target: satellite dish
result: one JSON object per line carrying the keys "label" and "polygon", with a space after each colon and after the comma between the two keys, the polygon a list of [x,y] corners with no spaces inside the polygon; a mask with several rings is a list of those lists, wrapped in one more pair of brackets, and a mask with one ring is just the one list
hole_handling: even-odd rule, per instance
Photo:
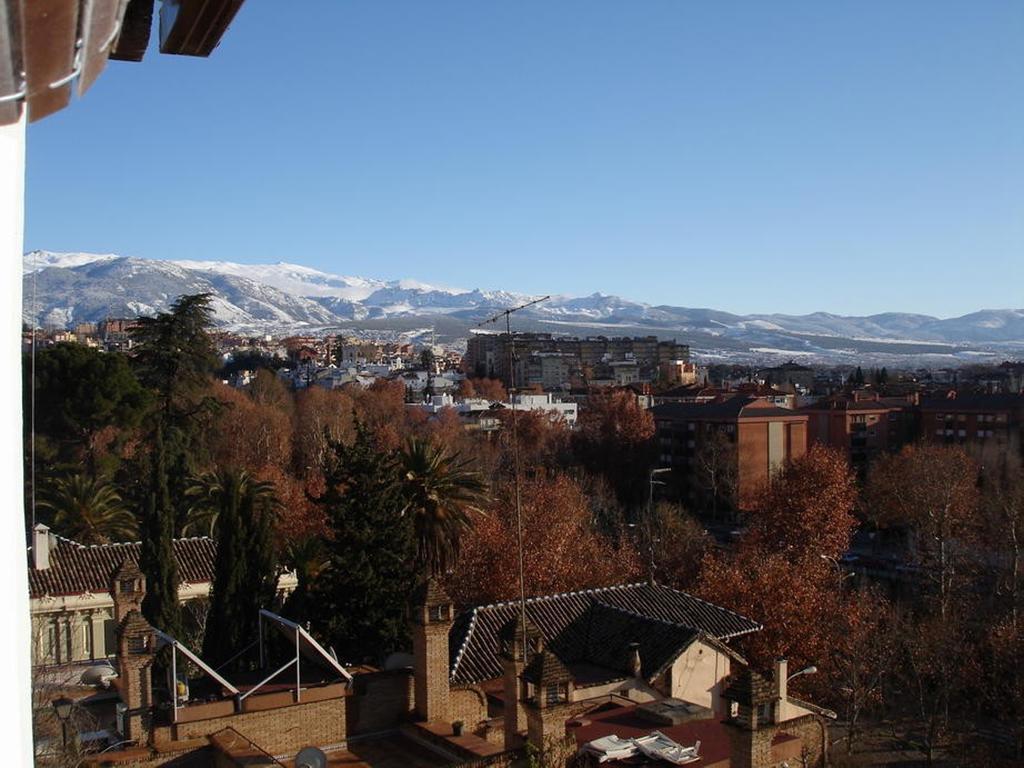
{"label": "satellite dish", "polygon": [[296,756],[295,763],[295,768],[327,768],[327,757],[321,749],[311,746],[301,749]]}

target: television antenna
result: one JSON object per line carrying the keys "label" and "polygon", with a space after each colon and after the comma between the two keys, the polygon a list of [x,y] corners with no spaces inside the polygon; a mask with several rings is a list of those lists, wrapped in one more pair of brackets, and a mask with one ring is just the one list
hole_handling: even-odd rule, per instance
{"label": "television antenna", "polygon": [[529,644],[527,640],[527,621],[525,592],[524,559],[521,504],[520,471],[520,462],[515,395],[515,353],[514,336],[511,329],[511,314],[550,299],[549,294],[524,304],[503,310],[491,317],[477,324],[478,327],[489,323],[496,323],[504,316],[509,345],[508,373],[510,402],[512,417],[512,437],[514,477],[514,495],[517,539],[521,624],[523,642],[523,664],[528,663]]}

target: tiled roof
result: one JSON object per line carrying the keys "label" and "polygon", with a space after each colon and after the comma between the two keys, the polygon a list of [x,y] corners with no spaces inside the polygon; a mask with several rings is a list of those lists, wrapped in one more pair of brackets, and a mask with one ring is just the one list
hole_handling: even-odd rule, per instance
{"label": "tiled roof", "polygon": [[789,417],[799,417],[803,415],[791,409],[769,406],[754,405],[759,399],[743,396],[734,396],[721,401],[709,402],[681,402],[663,403],[652,408],[651,412],[655,419],[661,418],[681,420],[729,420],[742,418]]}
{"label": "tiled roof", "polygon": [[[644,674],[655,674],[657,666],[689,644],[698,633],[721,640],[759,630],[761,626],[756,622],[682,592],[664,586],[639,583],[527,599],[527,616],[543,637],[545,644],[565,662],[590,661],[615,669],[626,669],[625,649],[629,642],[639,642]],[[469,684],[494,679],[502,675],[499,635],[508,622],[519,615],[519,601],[510,601],[476,608],[460,615],[450,631],[451,681],[457,684]]]}
{"label": "tiled roof", "polygon": [[[110,592],[112,577],[126,559],[138,564],[141,542],[87,546],[61,537],[54,537],[56,541],[50,552],[50,568],[38,570],[29,565],[30,597],[79,595],[85,593],[102,594]],[[209,582],[213,580],[216,542],[208,537],[175,539],[174,546],[179,578],[182,582],[191,584]]]}

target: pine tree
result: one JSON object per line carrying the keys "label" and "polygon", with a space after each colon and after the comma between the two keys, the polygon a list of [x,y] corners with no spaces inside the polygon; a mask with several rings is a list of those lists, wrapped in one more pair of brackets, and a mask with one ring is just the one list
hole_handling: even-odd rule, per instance
{"label": "pine tree", "polygon": [[208,331],[212,321],[211,294],[182,295],[172,305],[170,311],[139,319],[132,333],[137,349],[134,361],[140,381],[154,393],[156,404],[153,420],[163,431],[167,490],[174,518],[174,534],[180,535],[187,509],[184,497],[189,478],[201,464],[207,449],[202,418],[216,405],[208,393],[210,375],[218,362],[214,345]]}
{"label": "pine tree", "polygon": [[326,565],[314,588],[313,599],[318,608],[313,618],[314,627],[336,651],[343,662],[361,661],[370,655],[382,658],[392,651],[404,649],[407,644],[406,601],[416,582],[416,550],[411,518],[402,514],[404,503],[397,463],[393,454],[377,450],[365,425],[357,424],[355,441],[349,446],[332,441],[325,474],[327,490],[316,500],[323,508],[333,535],[326,542]]}
{"label": "pine tree", "polygon": [[142,613],[153,626],[172,636],[181,636],[181,615],[177,592],[179,580],[173,546],[174,536],[174,516],[168,490],[165,448],[162,429],[158,426],[156,432],[151,482],[144,519],[141,526],[142,546],[140,557],[140,567],[146,576],[147,590],[142,606]]}

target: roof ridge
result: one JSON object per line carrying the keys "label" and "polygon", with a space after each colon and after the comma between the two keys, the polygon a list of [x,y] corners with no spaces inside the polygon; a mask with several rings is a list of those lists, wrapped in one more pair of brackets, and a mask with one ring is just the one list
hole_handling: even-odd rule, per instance
{"label": "roof ridge", "polygon": [[450,664],[449,676],[449,680],[453,680],[457,673],[459,665],[462,659],[476,624],[478,608],[474,607],[472,610],[468,625],[461,644],[456,653],[454,662]]}
{"label": "roof ridge", "polygon": [[[602,587],[595,587],[543,595],[537,595],[524,599],[527,604],[550,600],[575,595],[586,595],[642,586],[645,582],[619,584]],[[519,606],[523,601],[519,597],[514,599],[492,603],[474,607],[473,611],[488,609],[501,608],[509,606]]]}
{"label": "roof ridge", "polygon": [[666,589],[719,610],[723,611],[739,618],[757,625],[757,630],[747,630],[722,636],[723,640],[753,631],[760,631],[764,628],[763,624],[728,608],[698,597],[687,592],[663,585],[655,585],[661,588]]}
{"label": "roof ridge", "polygon": [[684,629],[695,633],[699,635],[702,634],[701,630],[689,625],[643,614],[636,611],[602,602],[596,600],[594,605],[610,610],[619,612],[636,618],[661,624],[671,627]]}
{"label": "roof ridge", "polygon": [[[99,544],[86,544],[69,538],[56,533],[54,533],[55,538],[61,543],[65,543],[80,549],[88,549],[86,550],[141,546],[143,542],[141,540],[103,543]],[[179,537],[172,539],[172,544],[180,542],[199,541],[207,541],[216,542],[211,536],[192,536],[190,537]]]}

